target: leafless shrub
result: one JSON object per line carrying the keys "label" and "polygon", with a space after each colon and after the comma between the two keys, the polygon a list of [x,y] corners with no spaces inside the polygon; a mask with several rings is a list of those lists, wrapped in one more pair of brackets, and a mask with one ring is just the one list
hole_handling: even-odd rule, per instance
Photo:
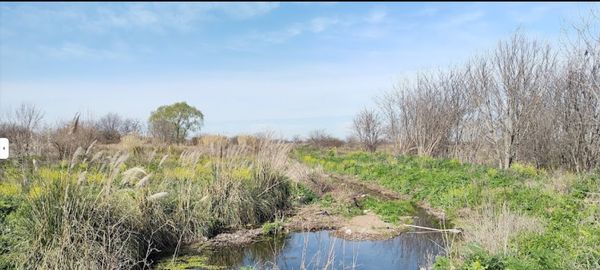
{"label": "leafless shrub", "polygon": [[99,133],[99,138],[102,143],[118,143],[122,136],[130,134],[139,134],[141,131],[141,122],[137,120],[133,119],[124,119],[119,115],[115,113],[109,113],[99,119],[96,123],[96,127]]}
{"label": "leafless shrub", "polygon": [[307,141],[310,145],[317,147],[322,147],[326,148],[331,147],[341,147],[344,143],[343,141],[328,134],[327,134],[325,130],[320,129],[318,130],[313,130],[309,135]]}
{"label": "leafless shrub", "polygon": [[11,143],[11,155],[18,156],[27,156],[35,153],[38,154],[43,142],[41,138],[36,134],[43,118],[43,113],[35,105],[23,103],[12,112],[7,113],[5,118],[0,123],[0,137],[8,138]]}
{"label": "leafless shrub", "polygon": [[382,142],[382,123],[380,117],[376,111],[372,110],[364,109],[355,118],[353,122],[353,129],[354,133],[364,148],[370,152],[374,152],[377,148]]}
{"label": "leafless shrub", "polygon": [[100,133],[101,142],[106,143],[115,143],[119,142],[121,135],[120,128],[123,122],[122,118],[117,114],[113,113],[109,113],[98,120],[97,125],[98,130]]}
{"label": "leafless shrub", "polygon": [[408,82],[397,85],[394,91],[388,93],[378,99],[378,103],[386,124],[385,132],[388,137],[395,145],[397,151],[403,153],[412,153],[420,155],[434,155],[447,152],[451,143],[456,141],[461,134],[460,123],[466,112],[466,108],[464,100],[464,95],[461,91],[462,87],[462,74],[454,72],[434,74],[423,73],[418,76],[414,83]]}
{"label": "leafless shrub", "polygon": [[80,115],[76,114],[72,121],[68,123],[59,124],[59,126],[50,132],[50,142],[57,152],[58,156],[58,159],[62,159],[70,157],[76,150],[79,147],[87,149],[92,143],[98,139],[98,133],[92,121],[84,121],[80,119]]}

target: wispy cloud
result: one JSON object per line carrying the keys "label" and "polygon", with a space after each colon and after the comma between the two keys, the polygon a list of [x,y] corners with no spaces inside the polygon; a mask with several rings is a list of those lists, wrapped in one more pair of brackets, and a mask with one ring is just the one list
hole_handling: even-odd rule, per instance
{"label": "wispy cloud", "polygon": [[[235,41],[231,48],[244,50],[246,45],[255,44],[256,41],[276,44],[280,44],[303,34],[319,34],[331,30],[342,30],[347,29],[356,30],[355,27],[370,26],[376,26],[386,21],[388,15],[386,11],[382,9],[374,9],[365,14],[349,15],[335,15],[315,17],[302,22],[296,22],[284,27],[283,29],[267,32],[253,32],[246,36]],[[371,37],[380,36],[386,31],[371,29],[365,37]]]}
{"label": "wispy cloud", "polygon": [[317,34],[326,31],[331,28],[341,24],[342,22],[338,17],[316,17],[307,21],[298,23],[294,23],[283,28],[284,29],[267,32],[258,32],[254,31],[246,36],[236,40],[231,48],[241,49],[243,50],[246,45],[254,44],[256,42],[264,42],[274,44],[280,44],[305,33],[310,33]]}
{"label": "wispy cloud", "polygon": [[4,16],[9,15],[12,20],[31,27],[48,26],[53,23],[60,24],[61,27],[51,27],[55,29],[82,29],[97,32],[108,32],[115,29],[131,29],[161,31],[168,30],[177,30],[184,31],[193,28],[196,23],[223,19],[244,20],[264,15],[279,7],[279,3],[178,3],[174,4],[156,3],[130,3],[113,6],[100,6],[92,4],[65,5],[59,6],[35,5],[22,5],[2,6],[2,12]]}
{"label": "wispy cloud", "polygon": [[463,26],[477,21],[483,18],[485,14],[482,10],[476,10],[474,11],[466,12],[454,15],[451,15],[445,19],[444,19],[437,25],[441,28],[455,28]]}

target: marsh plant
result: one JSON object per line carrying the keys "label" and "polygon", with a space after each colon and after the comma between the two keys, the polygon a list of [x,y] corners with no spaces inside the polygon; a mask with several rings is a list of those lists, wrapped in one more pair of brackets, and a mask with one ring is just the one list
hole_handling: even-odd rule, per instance
{"label": "marsh plant", "polygon": [[226,230],[257,225],[272,219],[282,210],[288,207],[289,185],[284,173],[289,147],[264,137],[256,147],[236,146],[206,148],[181,146],[155,149],[137,144],[133,147],[114,147],[102,149],[78,149],[68,162],[54,163],[24,170],[18,162],[1,164],[0,202],[2,218],[0,261],[3,267],[26,269],[116,269],[149,268],[158,252],[177,251],[182,244],[219,233]]}

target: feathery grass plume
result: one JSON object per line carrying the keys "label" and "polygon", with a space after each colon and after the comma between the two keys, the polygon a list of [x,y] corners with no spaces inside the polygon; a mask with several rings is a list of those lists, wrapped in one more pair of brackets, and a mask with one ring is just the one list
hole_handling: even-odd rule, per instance
{"label": "feathery grass plume", "polygon": [[78,111],[74,117],[72,121],[72,124],[70,129],[68,133],[68,135],[71,135],[77,133],[79,125],[80,118],[80,114]]}
{"label": "feathery grass plume", "polygon": [[113,157],[111,160],[110,165],[111,172],[110,173],[110,179],[113,180],[117,175],[119,173],[120,167],[129,157],[129,153],[123,153],[117,152]]}
{"label": "feathery grass plume", "polygon": [[179,161],[183,160],[185,156],[186,156],[188,152],[187,150],[183,150],[180,154],[178,158],[178,160],[181,160]]}
{"label": "feathery grass plume", "polygon": [[143,168],[139,167],[133,167],[122,173],[123,177],[121,182],[124,184],[129,184],[133,182],[133,180],[137,179],[138,178],[142,175],[147,175],[147,174]]}
{"label": "feathery grass plume", "polygon": [[95,162],[99,160],[103,157],[104,153],[104,151],[102,150],[94,154],[94,155],[90,161],[91,162]]}
{"label": "feathery grass plume", "polygon": [[156,193],[147,197],[148,202],[149,201],[152,201],[160,199],[167,196],[168,194],[168,192],[160,192]]}
{"label": "feathery grass plume", "polygon": [[77,184],[80,185],[86,180],[87,172],[88,171],[82,171],[84,172],[80,172],[78,177]]}
{"label": "feathery grass plume", "polygon": [[32,162],[34,170],[35,171],[37,172],[39,168],[38,167],[38,163],[36,159],[32,159]]}
{"label": "feathery grass plume", "polygon": [[202,155],[202,153],[198,151],[194,151],[184,150],[181,154],[178,160],[179,164],[183,166],[193,167],[197,164],[200,159]]}
{"label": "feathery grass plume", "polygon": [[69,172],[71,171],[78,162],[78,160],[79,156],[83,154],[84,152],[83,148],[79,146],[73,154],[70,164],[69,168]]}
{"label": "feathery grass plume", "polygon": [[146,186],[146,183],[147,185],[149,181],[152,174],[148,174],[140,180],[136,185],[137,188],[141,188],[145,186]]}
{"label": "feathery grass plume", "polygon": [[119,173],[122,164],[129,158],[129,154],[125,153],[117,152],[110,160],[110,167],[107,169],[109,170],[108,177],[104,179],[103,193],[105,194],[105,197],[108,197],[112,191],[112,184],[115,179]]}
{"label": "feathery grass plume", "polygon": [[158,165],[158,167],[162,167],[163,163],[165,162],[169,155],[167,154],[165,154],[160,161]]}
{"label": "feathery grass plume", "polygon": [[94,140],[88,147],[85,152],[85,156],[89,156],[89,155],[91,152],[93,148],[97,142],[97,140]]}

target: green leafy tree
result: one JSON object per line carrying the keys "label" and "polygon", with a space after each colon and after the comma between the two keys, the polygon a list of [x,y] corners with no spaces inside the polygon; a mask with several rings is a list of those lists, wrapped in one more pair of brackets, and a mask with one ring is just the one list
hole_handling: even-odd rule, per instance
{"label": "green leafy tree", "polygon": [[204,116],[202,112],[196,108],[187,104],[186,102],[178,102],[171,105],[167,105],[161,106],[151,113],[149,120],[149,125],[152,135],[164,141],[181,143],[185,139],[189,132],[199,131],[203,124]]}

